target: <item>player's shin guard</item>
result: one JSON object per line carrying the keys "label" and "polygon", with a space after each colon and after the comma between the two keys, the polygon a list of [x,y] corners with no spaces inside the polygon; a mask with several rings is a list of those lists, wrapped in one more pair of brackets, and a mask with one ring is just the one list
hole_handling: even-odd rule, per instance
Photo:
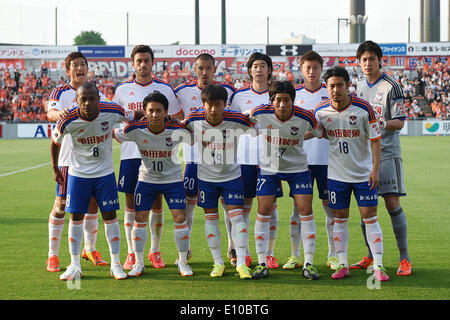
{"label": "player's shin guard", "polygon": [[[251,203],[250,205],[244,205],[243,210],[243,218],[248,232],[250,229],[250,214],[252,207]],[[248,236],[247,235],[246,253],[247,256],[250,256],[249,244],[248,240]]]}
{"label": "player's shin guard", "polygon": [[408,252],[407,235],[407,225],[406,216],[402,208],[398,207],[391,212],[389,212],[393,229],[397,244],[400,254],[400,262],[404,259],[410,261]]}
{"label": "player's shin guard", "polygon": [[301,236],[303,242],[304,254],[304,261],[305,265],[309,264],[314,265],[313,260],[315,249],[316,231],[316,227],[313,213],[309,214],[311,215],[305,216],[300,216],[301,226],[302,231]]}
{"label": "player's shin guard", "polygon": [[140,262],[140,263],[144,264],[144,258],[145,244],[147,240],[148,235],[147,234],[147,222],[138,222],[134,221],[134,226],[131,232],[132,242],[132,247],[136,257],[136,262]]}
{"label": "player's shin guard", "polygon": [[186,205],[185,212],[186,220],[189,230],[192,231],[192,227],[194,222],[194,213],[195,207],[197,203],[197,198],[195,197],[191,197],[187,196],[186,199]]}
{"label": "player's shin guard", "polygon": [[111,265],[112,265],[119,263],[120,265],[120,260],[119,256],[120,252],[120,230],[118,220],[116,217],[115,219],[109,220],[104,220],[105,233],[109,247],[111,258]]}
{"label": "player's shin guard", "polygon": [[237,260],[236,263],[237,266],[245,264],[245,258],[247,250],[248,236],[248,230],[245,223],[242,212],[242,209],[233,209],[228,212],[229,218],[232,225],[232,237],[236,247]]}
{"label": "player's shin guard", "polygon": [[273,208],[271,215],[270,225],[269,232],[269,238],[268,245],[267,256],[273,256],[274,254],[274,249],[278,230],[279,218],[278,212],[277,205],[278,204],[274,203]]}
{"label": "player's shin guard", "polygon": [[270,216],[260,215],[258,212],[257,214],[254,233],[255,233],[255,242],[256,250],[258,258],[258,264],[266,263],[266,256],[268,245],[269,236],[270,230]]}
{"label": "player's shin guard", "polygon": [[331,209],[327,206],[323,206],[324,210],[326,214],[326,229],[328,241],[328,250],[329,248],[328,254],[328,258],[333,257],[331,256],[336,256],[336,252],[333,237],[334,216],[334,215]]}
{"label": "player's shin guard", "polygon": [[383,266],[382,260],[383,254],[383,234],[376,215],[374,217],[367,219],[362,219],[366,226],[366,230],[367,238],[370,248],[372,252],[374,261],[373,262],[374,266]]}
{"label": "player's shin guard", "polygon": [[373,258],[372,252],[367,238],[366,225],[361,217],[361,222],[360,224],[364,239],[367,249],[368,250],[367,257],[372,258]]}
{"label": "player's shin guard", "polygon": [[96,244],[98,229],[98,214],[96,213],[94,214],[86,213],[83,220],[84,236],[85,248],[87,252],[91,252],[95,251],[96,247],[95,248]]}
{"label": "player's shin guard", "polygon": [[205,215],[205,234],[207,241],[209,247],[214,260],[215,265],[217,263],[224,264],[223,260],[221,256],[220,235],[219,225],[218,227],[219,213],[209,213]]}
{"label": "player's shin guard", "polygon": [[300,218],[298,210],[299,209],[295,206],[294,205],[292,214],[290,218],[290,231],[291,247],[292,253],[291,251],[291,256],[294,256],[300,258],[301,238],[301,227]]}
{"label": "player's shin guard", "polygon": [[74,221],[70,218],[68,232],[69,252],[71,256],[71,264],[75,265],[80,266],[80,261],[81,247],[83,235],[83,220],[78,221]]}
{"label": "player's shin guard", "polygon": [[55,255],[58,256],[59,253],[60,241],[63,229],[64,228],[65,218],[58,218],[50,214],[48,226],[49,232],[49,250],[48,257]]}
{"label": "player's shin guard", "polygon": [[231,233],[232,235],[232,228],[230,220],[229,221],[228,211],[226,207],[225,203],[222,197],[220,197],[220,201],[223,209],[224,211],[224,217],[225,225],[227,233],[228,241],[228,249],[235,249],[235,245],[232,238]]}
{"label": "player's shin guard", "polygon": [[[190,247],[190,231],[188,226],[186,220],[181,223],[175,223],[174,221],[174,239],[179,253],[187,253]],[[186,260],[186,256],[187,255],[184,255],[185,259],[183,260]]]}
{"label": "player's shin guard", "polygon": [[161,210],[151,210],[150,214],[149,223],[150,230],[151,234],[151,247],[150,252],[154,253],[155,252],[160,252],[160,242],[162,237],[162,233],[164,224],[163,213],[164,215],[163,209],[159,209]]}
{"label": "player's shin guard", "polygon": [[348,267],[348,243],[349,239],[348,222],[348,218],[334,218],[333,237],[337,256],[340,264],[342,264],[346,267]]}
{"label": "player's shin guard", "polygon": [[132,238],[131,234],[135,220],[135,210],[125,209],[124,218],[124,226],[127,243],[128,249],[128,253],[133,253]]}

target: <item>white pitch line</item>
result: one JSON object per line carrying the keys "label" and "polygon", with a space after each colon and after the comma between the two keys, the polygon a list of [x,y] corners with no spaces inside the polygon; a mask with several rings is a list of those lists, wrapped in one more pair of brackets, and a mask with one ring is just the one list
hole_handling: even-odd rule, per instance
{"label": "white pitch line", "polygon": [[31,170],[45,166],[52,164],[50,163],[52,162],[49,162],[35,166],[27,168],[14,171],[2,174],[0,174],[0,178],[11,175],[18,173],[27,171]]}

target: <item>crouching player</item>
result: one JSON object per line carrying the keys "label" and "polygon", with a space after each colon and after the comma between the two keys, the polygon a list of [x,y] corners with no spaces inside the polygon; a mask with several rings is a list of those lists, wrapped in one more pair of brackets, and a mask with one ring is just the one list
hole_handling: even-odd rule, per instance
{"label": "crouching player", "polygon": [[189,113],[185,120],[186,126],[194,133],[194,137],[199,146],[200,157],[198,167],[199,191],[198,205],[204,209],[205,217],[205,233],[214,261],[213,269],[209,276],[214,277],[222,277],[225,267],[221,254],[221,246],[219,224],[218,204],[219,196],[223,197],[231,225],[231,236],[235,245],[237,257],[236,270],[241,279],[251,279],[250,269],[245,265],[245,258],[247,253],[248,229],[243,218],[244,188],[241,176],[241,167],[236,161],[236,155],[237,149],[235,139],[239,135],[238,130],[242,133],[249,128],[251,124],[247,117],[241,113],[224,109],[229,98],[226,89],[220,85],[208,85],[202,90],[201,97],[204,109],[200,109]]}
{"label": "crouching player", "polygon": [[71,213],[68,234],[69,250],[71,257],[71,263],[60,277],[61,280],[69,280],[81,278],[80,254],[83,231],[83,222],[84,214],[87,210],[92,196],[96,199],[104,221],[105,232],[111,255],[111,275],[116,279],[124,279],[128,276],[123,270],[119,260],[120,248],[120,231],[116,213],[119,208],[119,202],[112,155],[112,143],[113,127],[116,122],[125,121],[131,121],[142,116],[142,112],[136,111],[127,112],[120,106],[111,102],[100,102],[99,92],[94,84],[85,83],[76,90],[76,99],[77,105],[69,111],[69,115],[59,120],[52,134],[51,153],[53,174],[55,179],[59,184],[63,184],[63,176],[58,166],[58,158],[60,151],[60,145],[66,135],[71,136],[72,146],[67,184],[66,211]]}
{"label": "crouching player", "polygon": [[174,224],[174,238],[179,253],[178,264],[179,273],[183,276],[193,276],[192,268],[187,264],[187,256],[190,245],[190,231],[187,224],[185,215],[186,201],[186,193],[183,185],[181,168],[179,163],[176,159],[178,152],[178,146],[181,141],[190,141],[190,131],[182,124],[169,123],[167,119],[169,102],[167,98],[160,92],[153,92],[143,100],[144,118],[139,121],[130,123],[122,129],[114,129],[114,137],[118,142],[129,141],[135,141],[142,157],[137,186],[136,185],[134,202],[136,212],[134,225],[131,232],[132,245],[136,261],[128,275],[132,277],[137,277],[143,274],[145,270],[144,263],[144,251],[147,238],[147,226],[149,218],[149,212],[158,194],[163,194],[172,213]]}

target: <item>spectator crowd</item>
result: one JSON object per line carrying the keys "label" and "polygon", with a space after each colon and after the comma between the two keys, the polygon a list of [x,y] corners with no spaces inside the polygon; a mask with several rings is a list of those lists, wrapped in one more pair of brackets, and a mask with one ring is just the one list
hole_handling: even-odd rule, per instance
{"label": "spectator crowd", "polygon": [[[46,71],[38,73],[16,70],[0,69],[0,120],[8,120],[15,123],[22,122],[46,122],[47,102],[51,91],[58,85],[62,84],[66,81],[62,76],[58,79],[50,79]],[[438,119],[450,119],[450,107],[448,101],[448,94],[450,83],[448,65],[440,60],[431,65],[425,64],[419,64],[416,69],[417,77],[410,81],[403,70],[388,69],[384,71],[392,76],[403,88],[408,120],[430,117]],[[92,76],[100,91],[104,93],[108,99],[112,100],[116,86],[125,79],[113,79],[110,74],[96,74]],[[193,74],[187,70],[180,76],[176,74],[172,76],[166,71],[156,74],[157,78],[171,84],[174,88],[181,83],[195,79]],[[223,80],[238,89],[249,85],[248,79],[241,77],[233,78],[231,73],[225,73]],[[297,85],[301,83],[301,79],[294,77],[293,73],[289,71],[278,72],[275,80],[288,80]],[[350,70],[351,79],[350,94],[355,94],[357,83],[363,75],[354,68]]]}

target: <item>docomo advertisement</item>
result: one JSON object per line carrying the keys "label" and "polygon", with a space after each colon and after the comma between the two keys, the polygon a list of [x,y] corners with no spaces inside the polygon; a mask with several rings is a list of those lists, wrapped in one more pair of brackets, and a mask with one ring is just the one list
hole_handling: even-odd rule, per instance
{"label": "docomo advertisement", "polygon": [[20,138],[50,138],[51,136],[52,131],[56,124],[54,123],[43,123],[37,124],[39,123],[30,124],[32,123],[26,124],[18,124],[17,127],[17,137]]}

